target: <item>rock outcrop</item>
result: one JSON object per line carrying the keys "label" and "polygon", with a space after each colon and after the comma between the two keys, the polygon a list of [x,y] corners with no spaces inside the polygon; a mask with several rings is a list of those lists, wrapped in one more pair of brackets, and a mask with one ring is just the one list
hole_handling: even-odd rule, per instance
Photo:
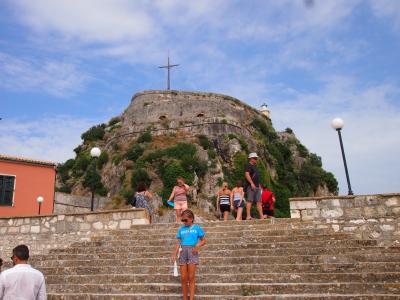
{"label": "rock outcrop", "polygon": [[274,130],[271,120],[255,109],[232,97],[219,94],[176,91],[144,91],[133,96],[131,103],[121,116],[111,119],[109,123],[95,126],[81,136],[85,142],[74,150],[77,154],[75,159],[68,161],[59,168],[59,186],[61,190],[81,191],[87,175],[91,171],[89,153],[91,147],[95,145],[101,148],[103,153],[97,165],[97,170],[101,175],[103,188],[98,191],[113,198],[113,207],[121,207],[132,194],[138,181],[145,181],[150,185],[150,189],[160,195],[164,200],[169,194],[176,176],[182,175],[191,185],[195,185],[192,202],[205,211],[212,211],[214,207],[215,195],[224,180],[233,185],[236,180],[243,178],[243,169],[248,152],[257,152],[260,157],[259,166],[263,183],[274,191],[278,199],[276,207],[278,216],[289,216],[288,197],[324,195],[337,193],[337,183],[332,174],[324,171],[319,156],[310,153],[297,139],[291,129],[279,133]]}

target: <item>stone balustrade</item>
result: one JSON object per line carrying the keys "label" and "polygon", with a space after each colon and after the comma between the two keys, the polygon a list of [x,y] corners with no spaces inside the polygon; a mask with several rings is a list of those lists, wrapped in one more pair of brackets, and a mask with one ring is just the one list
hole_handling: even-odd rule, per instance
{"label": "stone balustrade", "polygon": [[12,248],[19,244],[25,244],[29,246],[32,253],[44,253],[49,249],[66,247],[75,242],[86,241],[90,241],[95,234],[103,233],[109,230],[119,229],[126,230],[130,229],[136,225],[149,224],[149,216],[147,210],[143,209],[128,209],[124,210],[103,211],[99,212],[66,214],[39,216],[23,217],[12,217],[0,218],[0,257],[5,257],[11,253]]}
{"label": "stone balustrade", "polygon": [[341,196],[310,197],[304,198],[290,198],[290,204],[291,218],[300,219],[303,221],[317,221],[325,223],[337,232],[354,232],[359,238],[366,239],[377,239],[382,241],[382,243],[391,243],[396,240],[400,240],[400,226],[399,222],[400,212],[400,193],[393,193],[391,194],[363,195]]}

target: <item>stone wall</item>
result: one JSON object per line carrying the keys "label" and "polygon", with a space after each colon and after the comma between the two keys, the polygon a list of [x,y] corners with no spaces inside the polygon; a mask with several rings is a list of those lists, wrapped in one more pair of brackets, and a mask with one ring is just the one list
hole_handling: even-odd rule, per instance
{"label": "stone wall", "polygon": [[0,257],[4,258],[8,257],[14,247],[19,244],[27,244],[33,254],[45,253],[50,249],[67,247],[75,242],[90,241],[96,234],[103,234],[109,230],[120,229],[129,229],[136,225],[149,224],[149,217],[146,209],[129,209],[127,210],[116,210],[90,213],[64,214],[43,216],[0,218]]}
{"label": "stone wall", "polygon": [[296,218],[306,222],[310,220],[324,222],[333,229],[338,232],[354,232],[359,238],[366,239],[377,239],[384,243],[392,243],[395,241],[400,241],[400,193],[386,194],[355,196],[337,196],[306,198],[290,198],[290,204],[291,218]]}
{"label": "stone wall", "polygon": [[[79,196],[63,193],[57,192],[55,193],[54,214],[86,213],[90,211],[91,201],[91,197],[83,196]],[[110,201],[110,199],[106,197],[101,197],[96,194],[94,201],[94,210],[103,209]]]}

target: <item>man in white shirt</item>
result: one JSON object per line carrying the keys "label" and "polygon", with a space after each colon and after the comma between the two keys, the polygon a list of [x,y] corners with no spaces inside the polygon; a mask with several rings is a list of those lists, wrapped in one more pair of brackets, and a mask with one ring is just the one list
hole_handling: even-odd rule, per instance
{"label": "man in white shirt", "polygon": [[29,248],[25,245],[19,245],[13,249],[12,259],[14,267],[4,271],[0,275],[0,300],[46,300],[47,298],[44,276],[41,272],[31,267],[27,262],[29,258]]}

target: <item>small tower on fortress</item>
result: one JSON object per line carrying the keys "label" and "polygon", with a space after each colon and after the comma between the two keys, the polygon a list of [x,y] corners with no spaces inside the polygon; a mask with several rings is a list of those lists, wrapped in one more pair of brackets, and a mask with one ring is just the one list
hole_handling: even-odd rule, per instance
{"label": "small tower on fortress", "polygon": [[266,103],[264,102],[261,106],[260,112],[265,116],[268,118],[270,118],[270,110],[268,108]]}

